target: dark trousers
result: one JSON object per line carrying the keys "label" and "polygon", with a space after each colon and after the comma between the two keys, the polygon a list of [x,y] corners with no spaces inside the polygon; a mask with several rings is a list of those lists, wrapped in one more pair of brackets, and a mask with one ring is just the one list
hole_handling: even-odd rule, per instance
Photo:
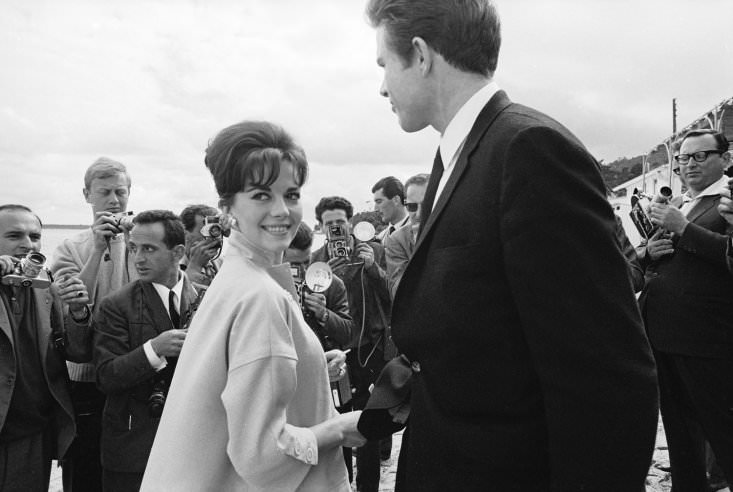
{"label": "dark trousers", "polygon": [[42,433],[19,439],[6,443],[0,443],[0,491],[7,492],[48,492],[52,458],[52,450],[54,446],[50,432]]}
{"label": "dark trousers", "polygon": [[[377,378],[385,364],[383,352],[378,347],[369,358],[368,355],[374,346],[367,345],[358,350],[354,347],[347,356],[347,364],[352,385],[354,389],[352,405],[355,410],[360,410],[364,408],[370,395],[369,388]],[[356,451],[356,484],[358,492],[378,492],[380,477],[380,440],[367,441],[367,443]],[[366,363],[363,368],[358,358],[361,358],[361,363]]]}
{"label": "dark trousers", "polygon": [[720,467],[730,483],[733,478],[733,360],[702,358],[655,352],[659,377],[661,411],[669,450],[673,492],[698,492],[707,490],[705,441],[709,442]]}
{"label": "dark trousers", "polygon": [[77,434],[67,454],[62,463],[63,469],[63,482],[64,492],[102,492],[101,443],[101,424],[102,412],[106,396],[97,389],[95,383],[71,382],[71,393],[76,415]]}
{"label": "dark trousers", "polygon": [[132,473],[111,471],[104,468],[103,473],[104,492],[138,492],[140,489],[144,473]]}

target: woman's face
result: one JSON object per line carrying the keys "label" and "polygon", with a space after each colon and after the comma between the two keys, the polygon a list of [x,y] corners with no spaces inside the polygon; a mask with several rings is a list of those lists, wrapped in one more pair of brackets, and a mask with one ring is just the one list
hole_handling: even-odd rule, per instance
{"label": "woman's face", "polygon": [[296,184],[292,163],[288,161],[281,161],[280,166],[280,172],[277,180],[269,186],[246,184],[245,189],[234,196],[229,212],[233,215],[242,234],[255,245],[265,250],[279,254],[286,250],[290,244],[302,219],[302,206],[300,200],[300,186]]}

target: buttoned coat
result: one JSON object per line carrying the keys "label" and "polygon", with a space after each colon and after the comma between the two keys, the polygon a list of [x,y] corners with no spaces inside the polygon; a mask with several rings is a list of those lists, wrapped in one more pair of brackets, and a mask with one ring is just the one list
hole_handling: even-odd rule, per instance
{"label": "buttoned coat", "polygon": [[[655,349],[666,353],[711,358],[733,358],[733,316],[733,278],[727,269],[726,248],[731,227],[717,211],[720,196],[704,196],[687,214],[688,224],[682,235],[673,237],[674,253],[652,262],[645,254],[641,261],[646,267],[646,285],[639,300],[651,342]],[[683,203],[681,197],[675,197],[671,204],[678,207]]]}
{"label": "buttoned coat", "polygon": [[[165,331],[173,328],[167,309],[152,284],[138,279],[128,284],[102,300],[94,319],[94,359],[98,387],[107,395],[102,420],[102,465],[111,471],[142,473],[146,465],[160,419],[150,417],[147,401],[153,389],[153,376],[157,373],[148,360],[143,348],[144,343]],[[184,274],[180,308],[180,320],[184,323],[187,311],[196,297],[196,292]]]}
{"label": "buttoned coat", "polygon": [[[53,457],[57,459],[63,457],[71,443],[75,434],[74,413],[69,392],[69,379],[64,359],[54,346],[52,334],[51,316],[55,316],[55,322],[62,325],[65,321],[59,301],[54,299],[50,289],[28,289],[34,298],[39,357],[49,390],[54,400],[53,423],[55,446]],[[4,302],[0,302],[0,383],[5,389],[0,392],[0,428],[3,427],[15,386],[18,361],[15,356],[13,332]]]}
{"label": "buttoned coat", "polygon": [[484,107],[468,135],[460,155],[439,199],[432,205],[440,174],[434,168],[426,192],[422,230],[397,290],[392,313],[393,336],[399,349],[412,361],[414,373],[406,447],[406,491],[478,490],[567,491],[642,491],[656,436],[658,405],[655,366],[628,277],[624,259],[613,236],[614,220],[596,161],[567,129],[543,114],[511,102],[501,90]]}

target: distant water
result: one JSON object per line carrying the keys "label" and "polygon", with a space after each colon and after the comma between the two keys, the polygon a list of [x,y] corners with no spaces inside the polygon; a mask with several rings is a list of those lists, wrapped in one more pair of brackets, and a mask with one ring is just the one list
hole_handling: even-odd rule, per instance
{"label": "distant water", "polygon": [[44,226],[42,231],[41,252],[50,260],[56,248],[62,243],[64,239],[74,236],[89,226],[65,226],[64,228],[50,227]]}

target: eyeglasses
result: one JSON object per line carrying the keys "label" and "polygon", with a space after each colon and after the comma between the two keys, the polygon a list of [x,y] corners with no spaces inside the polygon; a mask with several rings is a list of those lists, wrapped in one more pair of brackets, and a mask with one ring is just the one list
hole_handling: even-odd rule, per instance
{"label": "eyeglasses", "polygon": [[417,212],[419,205],[419,203],[412,202],[408,202],[404,204],[408,212]]}
{"label": "eyeglasses", "polygon": [[682,165],[687,165],[692,157],[696,163],[701,163],[707,160],[708,156],[711,154],[722,154],[725,152],[718,150],[707,150],[705,151],[698,151],[692,154],[680,154],[674,157],[676,161]]}

